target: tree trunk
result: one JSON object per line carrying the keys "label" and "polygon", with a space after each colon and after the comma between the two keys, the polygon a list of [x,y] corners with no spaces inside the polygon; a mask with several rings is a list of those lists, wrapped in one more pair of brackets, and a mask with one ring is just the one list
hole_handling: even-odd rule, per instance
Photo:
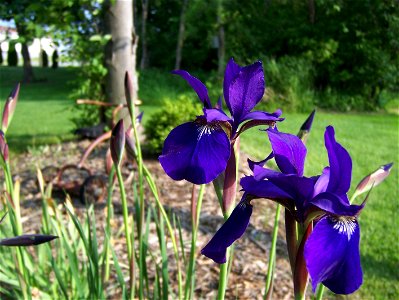
{"label": "tree trunk", "polygon": [[223,74],[225,58],[225,35],[222,17],[222,13],[223,9],[222,0],[218,0],[217,16],[218,32],[218,74],[221,75]]}
{"label": "tree trunk", "polygon": [[311,24],[314,24],[315,20],[315,4],[314,0],[308,0],[308,6],[309,20]]}
{"label": "tree trunk", "polygon": [[176,52],[175,69],[180,69],[181,66],[182,52],[184,42],[185,26],[185,19],[188,0],[183,0],[181,13],[180,17],[179,28]]}
{"label": "tree trunk", "polygon": [[18,33],[18,36],[23,40],[21,49],[23,60],[23,82],[26,83],[32,82],[35,78],[32,67],[31,60],[28,48],[27,40],[26,25],[15,22]]}
{"label": "tree trunk", "polygon": [[142,48],[142,52],[140,64],[140,69],[143,70],[147,67],[148,64],[147,49],[146,26],[147,24],[148,12],[149,0],[143,0],[141,1],[142,5],[142,19],[141,34]]}
{"label": "tree trunk", "polygon": [[133,100],[137,99],[138,84],[136,70],[136,60],[137,38],[134,31],[133,20],[133,4],[132,0],[117,0],[115,1],[107,1],[106,15],[105,20],[107,33],[111,34],[111,39],[107,44],[105,48],[105,62],[108,72],[106,82],[106,97],[108,102],[115,103],[125,103],[125,93],[124,84],[125,72],[128,71],[132,74],[134,90]]}
{"label": "tree trunk", "polygon": [[31,62],[31,60],[27,44],[25,41],[23,44],[22,42],[22,51],[21,49],[23,60],[23,70],[24,74],[23,77],[23,81],[24,83],[28,83],[34,80],[35,79]]}

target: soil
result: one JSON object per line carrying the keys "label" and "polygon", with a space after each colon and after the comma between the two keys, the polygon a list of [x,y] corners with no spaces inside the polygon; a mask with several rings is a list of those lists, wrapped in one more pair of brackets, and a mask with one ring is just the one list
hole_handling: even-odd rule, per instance
{"label": "soil", "polygon": [[[235,245],[234,258],[229,279],[226,299],[261,299],[264,291],[272,229],[275,215],[275,204],[265,200],[253,200],[254,211],[251,219],[251,223],[245,234]],[[84,140],[55,145],[40,147],[15,157],[12,161],[12,170],[14,178],[21,180],[21,200],[23,223],[25,233],[33,233],[39,230],[41,214],[41,198],[36,182],[36,167],[43,168],[47,166],[59,166],[78,162],[85,148],[89,145],[90,141]],[[209,259],[201,255],[199,251],[213,235],[223,222],[221,211],[212,184],[206,186],[200,218],[199,234],[197,243],[196,278],[196,285],[195,294],[197,299],[213,299],[217,296],[219,266]],[[190,210],[191,202],[192,184],[185,181],[174,181],[165,174],[157,159],[145,159],[145,164],[152,173],[156,181],[160,195],[165,208],[170,210],[180,219],[186,256],[189,255],[191,239],[191,214]],[[276,265],[274,278],[273,299],[293,299],[293,287],[291,279],[291,272],[286,247],[282,213],[280,220]],[[105,174],[105,162],[106,144],[96,149],[84,165],[95,174]],[[115,235],[123,222],[118,188],[113,192]],[[171,243],[167,243],[169,257],[170,275],[174,292],[176,292],[176,268]],[[96,203],[95,208],[99,236],[103,233],[102,227],[104,223],[105,209],[104,203]],[[120,262],[126,257],[124,237],[115,238],[114,248],[118,254]],[[241,152],[240,161],[239,177],[251,173],[246,164],[247,156]],[[149,248],[157,252],[158,244],[154,226],[151,226],[151,234],[149,240]],[[73,203],[76,211],[83,217],[86,208],[77,197],[73,197]],[[126,186],[130,210],[133,211],[133,192],[130,184]],[[55,191],[54,196],[61,204],[65,197],[64,193]],[[147,263],[150,275],[154,270],[153,260],[149,258]],[[154,201],[150,193],[146,191],[146,200],[149,204]],[[111,298],[118,298],[118,291],[112,291]],[[243,193],[237,193],[237,202]]]}

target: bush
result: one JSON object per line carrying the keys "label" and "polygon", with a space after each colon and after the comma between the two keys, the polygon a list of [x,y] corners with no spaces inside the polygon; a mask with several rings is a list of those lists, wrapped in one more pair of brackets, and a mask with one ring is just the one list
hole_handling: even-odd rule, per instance
{"label": "bush", "polygon": [[41,53],[42,63],[42,67],[46,67],[44,68],[48,67],[48,56],[45,50],[42,50]]}
{"label": "bush", "polygon": [[201,114],[202,107],[199,102],[194,103],[188,97],[182,97],[175,101],[167,100],[160,111],[154,113],[145,125],[146,144],[146,148],[148,148],[148,153],[155,155],[161,154],[164,141],[173,128],[185,122],[194,120],[196,116]]}
{"label": "bush", "polygon": [[279,107],[285,111],[308,112],[314,108],[314,93],[312,89],[313,73],[312,65],[307,58],[290,57],[286,56],[278,60],[272,59],[264,59],[264,69],[266,85],[266,93],[263,100],[260,104],[260,108],[271,112]]}
{"label": "bush", "polygon": [[1,44],[0,46],[0,65],[2,65],[4,60],[3,59],[3,55],[1,47]]}
{"label": "bush", "polygon": [[15,48],[15,44],[14,42],[10,42],[9,45],[7,60],[8,67],[9,66],[17,66],[18,64],[18,56]]}

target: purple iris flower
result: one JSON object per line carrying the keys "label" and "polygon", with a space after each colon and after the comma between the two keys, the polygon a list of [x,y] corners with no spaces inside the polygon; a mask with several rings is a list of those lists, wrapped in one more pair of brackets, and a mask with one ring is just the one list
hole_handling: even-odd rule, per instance
{"label": "purple iris flower", "polygon": [[324,169],[322,175],[310,178],[302,176],[306,154],[306,148],[300,139],[293,135],[279,132],[273,129],[267,130],[273,151],[269,158],[273,156],[281,172],[270,170],[255,164],[253,168],[254,175],[242,178],[241,184],[245,193],[240,203],[234,210],[231,216],[234,220],[227,220],[201,252],[218,263],[224,263],[226,250],[235,240],[241,237],[248,225],[252,209],[250,201],[255,198],[266,198],[277,202],[286,207],[300,224],[309,224],[313,219],[315,223],[314,229],[305,244],[304,255],[308,271],[312,280],[313,292],[321,282],[336,294],[348,294],[357,290],[362,283],[362,273],[359,250],[360,231],[357,218],[364,205],[351,205],[347,196],[351,180],[352,162],[348,152],[335,139],[334,127],[328,126],[325,132],[325,145],[327,150],[330,166]]}
{"label": "purple iris flower", "polygon": [[226,169],[227,163],[231,153],[231,145],[240,133],[253,126],[266,124],[270,125],[277,121],[282,121],[280,109],[274,113],[251,111],[261,99],[264,93],[265,84],[263,72],[262,63],[258,62],[248,66],[241,67],[231,59],[228,63],[226,68],[223,87],[224,91],[224,97],[227,107],[231,113],[231,117],[227,116],[222,109],[221,100],[216,106],[212,107],[206,86],[197,78],[182,70],[173,71],[173,74],[177,74],[187,81],[197,94],[204,106],[202,115],[197,117],[195,121],[182,124],[172,130],[165,141],[162,153],[159,158],[161,164],[165,171],[172,179],[177,180],[185,179],[196,184],[202,184],[211,182]]}

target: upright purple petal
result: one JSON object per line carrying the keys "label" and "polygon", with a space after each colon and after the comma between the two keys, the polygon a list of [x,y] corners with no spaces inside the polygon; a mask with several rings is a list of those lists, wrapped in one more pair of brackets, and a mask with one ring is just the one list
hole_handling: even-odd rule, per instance
{"label": "upright purple petal", "polygon": [[314,197],[317,195],[326,191],[329,181],[330,173],[330,169],[331,168],[328,167],[324,168],[322,173],[318,178],[314,187],[314,191],[313,196]]}
{"label": "upright purple petal", "polygon": [[331,126],[327,126],[325,133],[325,144],[328,154],[330,169],[330,177],[328,186],[326,191],[341,195],[346,194],[350,188],[352,167],[352,161],[350,156],[346,149],[336,142],[334,128]]}
{"label": "upright purple petal", "polygon": [[175,74],[180,76],[187,81],[197,94],[200,100],[204,103],[204,107],[207,108],[212,108],[208,94],[208,92],[206,86],[197,78],[191,75],[186,71],[182,70],[176,70],[171,72],[173,73],[171,74]]}
{"label": "upright purple petal", "polygon": [[307,151],[305,146],[301,140],[297,136],[285,133],[272,129],[267,130],[267,131],[272,147],[276,162],[280,170],[285,174],[295,174],[299,176],[303,176],[304,164],[305,160]]}
{"label": "upright purple petal", "polygon": [[230,154],[230,141],[226,134],[220,126],[216,124],[208,124],[201,121],[185,123],[173,129],[168,136],[165,141],[162,154],[159,158],[161,164],[165,171],[172,179],[177,180],[185,179],[195,184],[201,184],[208,183],[213,180],[221,173],[225,170]]}
{"label": "upright purple petal", "polygon": [[263,96],[265,87],[265,83],[262,65],[261,61],[242,68],[236,78],[231,83],[229,87],[229,97],[226,101],[236,124],[239,124],[242,120],[255,106],[259,102]]}
{"label": "upright purple petal", "polygon": [[356,219],[352,218],[341,218],[323,217],[316,225],[305,245],[305,249],[304,254],[308,271],[312,280],[313,292],[319,283],[323,283],[326,286],[333,292],[339,294],[348,294],[352,293],[358,289],[362,283],[362,271],[360,262],[359,249],[360,230]]}
{"label": "upright purple petal", "polygon": [[248,226],[249,222],[252,212],[252,206],[246,199],[245,194],[240,202],[235,208],[230,216],[222,226],[208,243],[201,251],[202,254],[218,263],[218,264],[222,264],[226,262],[226,251],[228,247],[243,235],[245,231]]}
{"label": "upright purple petal", "polygon": [[227,64],[225,71],[223,86],[224,96],[226,104],[228,108],[232,115],[232,109],[230,104],[229,95],[229,88],[231,84],[237,77],[239,73],[242,68],[237,64],[235,62],[233,58],[231,58]]}

